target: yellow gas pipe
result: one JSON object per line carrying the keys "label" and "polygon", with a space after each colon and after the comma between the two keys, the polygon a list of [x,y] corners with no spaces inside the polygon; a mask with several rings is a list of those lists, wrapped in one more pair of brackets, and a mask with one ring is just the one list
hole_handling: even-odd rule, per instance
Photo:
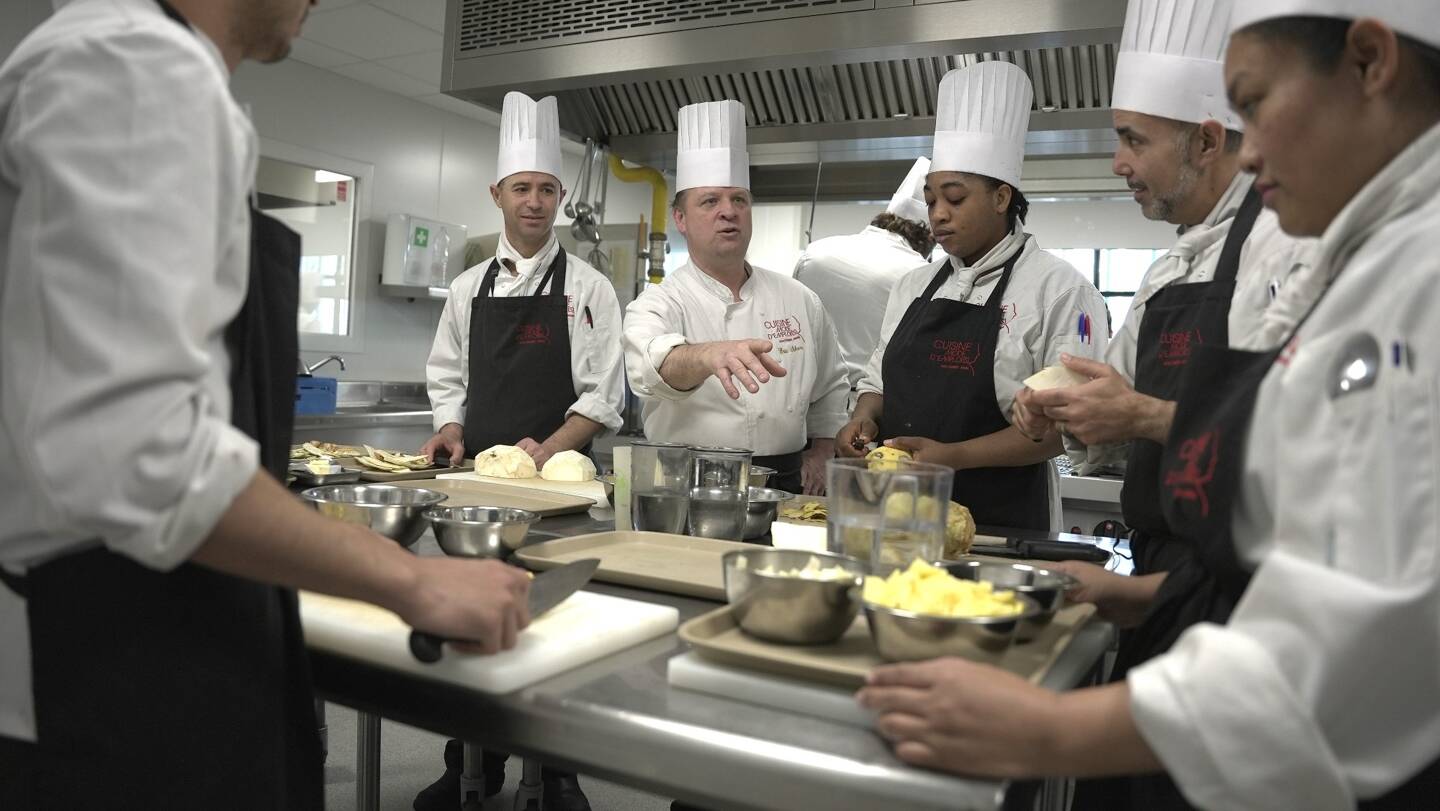
{"label": "yellow gas pipe", "polygon": [[664,230],[667,214],[668,200],[666,180],[658,170],[648,167],[626,167],[619,157],[611,153],[608,157],[610,170],[622,182],[648,182],[652,187],[651,233],[649,234],[648,265],[647,279],[653,283],[659,283],[665,277],[663,272],[666,239]]}

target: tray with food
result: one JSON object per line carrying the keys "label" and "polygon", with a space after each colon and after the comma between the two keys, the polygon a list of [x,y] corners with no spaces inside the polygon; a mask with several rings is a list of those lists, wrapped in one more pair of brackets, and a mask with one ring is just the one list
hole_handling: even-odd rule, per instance
{"label": "tray with food", "polygon": [[587,498],[593,504],[604,504],[607,498],[605,485],[597,479],[597,471],[592,459],[577,451],[562,451],[551,456],[542,467],[537,467],[533,458],[525,451],[515,446],[495,445],[476,455],[472,470],[457,475],[458,478],[477,481],[498,486],[528,488]]}
{"label": "tray with food", "polygon": [[883,579],[865,575],[866,565],[850,557],[751,548],[726,557],[723,568],[728,605],[684,623],[678,632],[702,658],[715,663],[849,688],[860,687],[870,669],[889,661],[919,660],[952,655],[993,664],[1037,683],[1095,612],[1091,604],[1064,606],[1064,591],[1070,581],[1063,575],[1020,563],[966,563],[958,575],[920,561]]}
{"label": "tray with food", "polygon": [[601,561],[593,580],[712,600],[723,600],[725,595],[722,559],[729,552],[757,548],[751,544],[654,532],[612,531],[547,541],[522,548],[516,556],[531,569],[546,569],[584,558],[597,558]]}

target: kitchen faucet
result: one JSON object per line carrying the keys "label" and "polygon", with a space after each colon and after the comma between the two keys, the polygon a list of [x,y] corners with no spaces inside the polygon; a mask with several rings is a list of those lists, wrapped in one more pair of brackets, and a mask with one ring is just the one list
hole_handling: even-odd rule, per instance
{"label": "kitchen faucet", "polygon": [[305,374],[312,374],[319,369],[332,361],[337,362],[341,371],[346,369],[345,363],[343,358],[337,355],[332,355],[312,365],[306,366],[301,360],[301,367]]}

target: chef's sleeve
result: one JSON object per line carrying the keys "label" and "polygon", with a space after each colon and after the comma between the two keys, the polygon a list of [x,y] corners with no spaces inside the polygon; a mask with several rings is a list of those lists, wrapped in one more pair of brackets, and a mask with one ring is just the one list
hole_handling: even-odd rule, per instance
{"label": "chef's sleeve", "polygon": [[472,304],[472,297],[465,294],[470,287],[468,274],[461,274],[452,285],[450,295],[446,300],[426,364],[426,385],[432,409],[433,429],[438,432],[444,425],[451,423],[464,425],[467,397],[464,363],[464,342],[468,340],[468,312]]}
{"label": "chef's sleeve", "polygon": [[[1139,325],[1143,317],[1145,303],[1137,299],[1132,305],[1124,321],[1106,347],[1103,356],[1104,361],[1117,370],[1129,383],[1134,384],[1136,371]],[[1067,455],[1080,475],[1087,475],[1102,467],[1122,463],[1128,459],[1130,442],[1122,442],[1089,446],[1072,436],[1061,433]]]}
{"label": "chef's sleeve", "polygon": [[[1290,449],[1291,464],[1272,472],[1286,499],[1274,523],[1273,543],[1226,627],[1203,624],[1187,631],[1170,652],[1130,672],[1131,706],[1137,726],[1191,802],[1204,808],[1341,810],[1391,791],[1440,754],[1440,498],[1440,396],[1432,368],[1405,369],[1385,364],[1374,387],[1335,398],[1323,393],[1331,364],[1326,362],[1311,386],[1288,397],[1286,406],[1324,424],[1334,444],[1330,457],[1344,464],[1298,465],[1314,455]],[[1434,295],[1416,291],[1411,304],[1396,305],[1396,322],[1422,323]],[[1436,358],[1440,341],[1432,341],[1414,356]],[[1320,530],[1298,532],[1307,521]]]}
{"label": "chef's sleeve", "polygon": [[670,351],[688,342],[683,332],[683,316],[680,305],[661,284],[648,287],[626,309],[623,332],[625,367],[632,390],[642,399],[655,398],[674,401],[687,399],[692,392],[678,390],[667,384],[659,372]]}
{"label": "chef's sleeve", "polygon": [[[234,166],[232,120],[214,93],[213,64],[159,34],[137,34],[111,41],[79,38],[50,53],[20,84],[0,141],[0,161],[20,190],[11,217],[11,255],[4,258],[4,318],[0,320],[0,426],[18,451],[12,459],[56,542],[99,539],[110,549],[154,569],[171,569],[192,555],[258,470],[258,446],[228,422],[229,405],[207,397],[207,381],[227,367],[215,350],[213,310],[222,242],[239,251],[248,239],[248,223],[229,219],[236,206],[226,193],[245,193],[223,167]],[[130,100],[118,127],[114,110],[117,98]]]}
{"label": "chef's sleeve", "polygon": [[580,309],[576,314],[574,324],[575,346],[572,354],[574,384],[578,397],[567,413],[577,414],[600,424],[611,430],[618,430],[622,424],[621,410],[624,398],[624,366],[620,338],[621,313],[614,287],[603,277],[590,285],[585,295],[577,297]]}
{"label": "chef's sleeve", "polygon": [[883,360],[888,344],[910,304],[918,296],[911,282],[913,270],[892,287],[887,302],[878,343],[864,367],[861,378],[857,386],[857,395],[872,393],[883,395]]}
{"label": "chef's sleeve", "polygon": [[848,371],[841,352],[835,327],[818,296],[807,290],[807,308],[816,340],[816,375],[808,409],[806,426],[808,438],[834,438],[848,420],[847,408],[849,395]]}

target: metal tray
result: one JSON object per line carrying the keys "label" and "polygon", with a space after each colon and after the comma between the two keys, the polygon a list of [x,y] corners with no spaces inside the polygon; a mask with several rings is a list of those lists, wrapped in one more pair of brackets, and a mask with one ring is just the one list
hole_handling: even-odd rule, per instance
{"label": "metal tray", "polygon": [[[762,641],[740,631],[728,605],[684,623],[678,633],[703,658],[717,664],[767,672],[783,676],[849,688],[861,688],[870,669],[886,663],[875,650],[863,612],[839,640],[827,645],[781,645]],[[968,658],[995,665],[1038,684],[1096,610],[1092,604],[1075,604],[1062,609],[1035,640],[1015,644],[1002,653],[988,653],[977,650]]]}
{"label": "metal tray", "polygon": [[289,477],[304,486],[311,487],[359,482],[361,478],[359,472],[344,467],[338,472],[326,474],[317,474],[312,472],[301,463],[288,468]]}
{"label": "metal tray", "polygon": [[592,500],[582,497],[548,491],[496,485],[462,479],[433,479],[429,480],[396,481],[395,485],[442,492],[448,496],[443,506],[476,506],[509,507],[528,510],[544,517],[587,512],[595,504]]}
{"label": "metal tray", "polygon": [[729,551],[756,549],[753,544],[651,532],[613,531],[553,540],[525,547],[517,552],[517,558],[533,569],[550,569],[583,558],[599,558],[601,562],[593,580],[712,600],[725,601],[722,556]]}

